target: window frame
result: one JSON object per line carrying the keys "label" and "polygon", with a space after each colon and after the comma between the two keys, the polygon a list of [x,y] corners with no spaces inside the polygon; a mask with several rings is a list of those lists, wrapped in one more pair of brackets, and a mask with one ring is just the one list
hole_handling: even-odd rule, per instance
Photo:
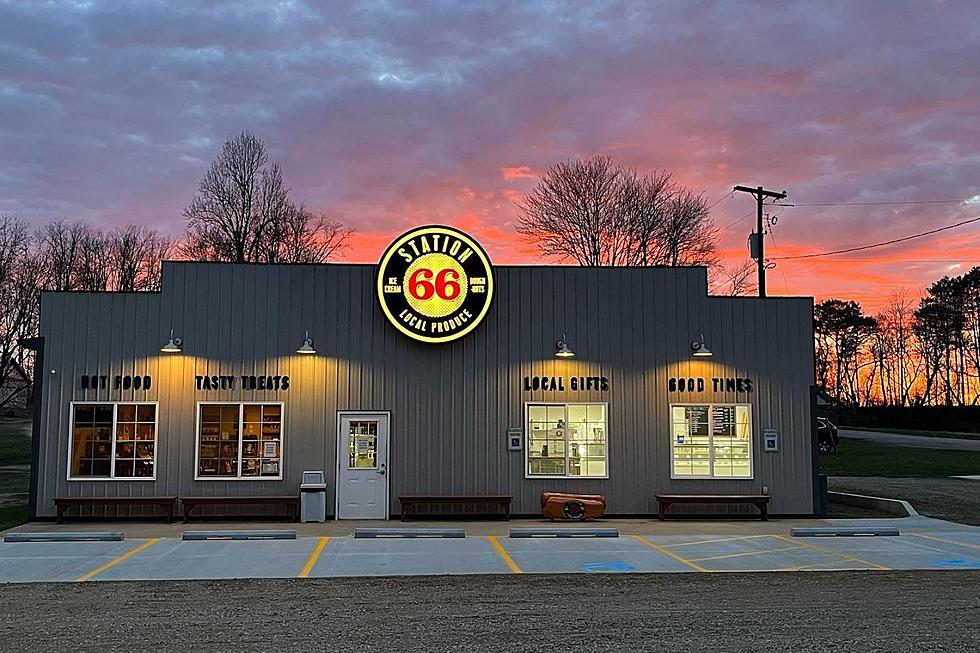
{"label": "window frame", "polygon": [[[195,402],[195,436],[194,481],[244,481],[248,482],[263,481],[280,481],[284,480],[285,442],[285,403],[281,401],[227,401],[211,400]],[[238,472],[236,476],[200,476],[200,431],[202,408],[206,405],[238,405],[238,445],[237,466]],[[244,431],[244,409],[245,405],[276,405],[280,406],[279,472],[278,476],[242,476],[243,439]]]}
{"label": "window frame", "polygon": [[[571,401],[567,402],[555,401],[525,401],[523,412],[523,425],[524,473],[525,479],[601,480],[608,480],[610,467],[610,450],[608,402],[596,401]],[[566,429],[568,424],[567,417],[568,407],[575,405],[603,405],[603,424],[605,432],[605,452],[604,456],[605,470],[605,475],[568,475],[569,465],[569,449],[566,445],[565,456],[565,475],[530,474],[530,453],[529,412],[530,406],[560,406],[565,409]]]}
{"label": "window frame", "polygon": [[[79,400],[70,402],[69,433],[67,452],[67,458],[66,481],[73,482],[153,482],[157,480],[157,468],[159,444],[159,401],[91,401]],[[113,409],[112,435],[110,455],[110,476],[72,476],[73,461],[75,420],[76,407],[81,405],[111,405]],[[118,415],[118,405],[154,405],[153,475],[148,477],[119,477],[115,476]]]}
{"label": "window frame", "polygon": [[[668,411],[670,447],[670,455],[669,460],[671,480],[700,480],[723,481],[745,481],[754,480],[755,467],[754,462],[755,451],[754,422],[751,403],[741,402],[680,402],[669,404]],[[748,412],[749,421],[748,428],[749,476],[714,476],[715,457],[714,453],[713,414],[711,408],[715,406],[745,407]],[[676,440],[673,433],[673,408],[687,406],[703,406],[708,407],[709,422],[708,426],[710,457],[709,464],[712,475],[676,475],[675,470],[675,450]]]}

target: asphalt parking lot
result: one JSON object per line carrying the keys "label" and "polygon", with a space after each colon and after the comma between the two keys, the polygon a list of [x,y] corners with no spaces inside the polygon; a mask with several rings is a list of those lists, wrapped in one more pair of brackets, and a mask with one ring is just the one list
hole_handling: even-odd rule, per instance
{"label": "asphalt parking lot", "polygon": [[360,539],[349,536],[300,536],[295,539],[231,541],[227,540],[185,541],[175,536],[135,538],[112,542],[5,542],[0,545],[0,582],[36,582],[380,576],[511,574],[681,573],[876,570],[980,570],[980,528],[921,517],[879,520],[845,520],[846,526],[875,525],[898,526],[901,536],[792,538],[788,530],[771,521],[768,525],[744,523],[737,529],[706,533],[704,528],[676,529],[664,534],[653,521],[613,538],[508,538],[504,529],[498,534],[469,534],[461,539],[397,538]]}

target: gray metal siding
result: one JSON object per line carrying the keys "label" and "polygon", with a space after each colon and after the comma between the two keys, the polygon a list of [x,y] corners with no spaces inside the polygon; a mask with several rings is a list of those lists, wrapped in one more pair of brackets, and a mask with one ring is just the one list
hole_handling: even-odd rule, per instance
{"label": "gray metal siding", "polygon": [[[326,469],[332,500],[338,410],[385,410],[391,412],[390,473],[393,514],[399,493],[512,493],[515,513],[537,513],[539,493],[547,489],[605,493],[614,514],[652,513],[656,492],[757,492],[768,485],[774,513],[804,514],[813,512],[809,388],[813,381],[812,299],[706,297],[706,272],[701,268],[496,267],[496,297],[484,323],[470,335],[445,346],[412,342],[388,325],[375,300],[374,265],[266,266],[178,262],[165,264],[161,294],[46,293],[43,297],[41,334],[46,341],[37,514],[53,515],[52,499],[59,495],[202,495],[295,493],[303,469]],[[142,400],[159,402],[157,481],[67,481],[69,405],[71,401]],[[194,481],[196,402],[201,401],[280,401],[284,403],[283,481]],[[608,403],[608,479],[524,479],[524,453],[507,451],[506,428],[523,426],[526,401],[591,401]],[[670,403],[751,402],[754,455],[752,480],[670,480]],[[292,386],[286,391],[195,391],[194,374],[289,374]],[[523,392],[522,378],[530,375],[609,376],[608,392]],[[744,376],[755,380],[753,393],[704,392],[667,394],[668,377]],[[76,379],[84,373],[153,375],[151,391],[79,390]],[[762,453],[761,431],[772,426],[782,434],[779,453]],[[555,360],[552,346],[563,332],[578,356],[571,360]],[[186,341],[182,355],[160,354],[171,328]],[[689,344],[703,332],[714,358],[692,359]],[[319,353],[309,358],[293,354],[308,328]]]}

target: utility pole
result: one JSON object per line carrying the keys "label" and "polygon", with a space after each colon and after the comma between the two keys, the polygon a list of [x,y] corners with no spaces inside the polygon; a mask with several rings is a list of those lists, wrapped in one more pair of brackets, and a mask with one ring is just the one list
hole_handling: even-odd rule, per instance
{"label": "utility pole", "polygon": [[759,297],[766,297],[766,285],[764,247],[763,203],[765,198],[784,199],[787,195],[785,191],[779,192],[767,190],[760,186],[753,188],[739,185],[734,187],[733,191],[745,192],[755,196],[757,203],[757,232],[755,236],[756,250],[756,257],[758,269],[758,285]]}

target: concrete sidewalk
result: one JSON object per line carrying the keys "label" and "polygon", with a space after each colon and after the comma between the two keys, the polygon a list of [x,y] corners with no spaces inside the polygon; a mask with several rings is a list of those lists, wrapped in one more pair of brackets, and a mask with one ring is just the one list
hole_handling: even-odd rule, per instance
{"label": "concrete sidewalk", "polygon": [[948,450],[980,451],[980,440],[923,436],[892,433],[881,431],[868,431],[839,428],[840,438],[864,440],[886,445]]}
{"label": "concrete sidewalk", "polygon": [[123,532],[127,539],[180,538],[184,531],[218,530],[285,529],[295,530],[298,537],[351,537],[357,528],[432,528],[463,529],[467,536],[489,536],[507,537],[511,528],[547,528],[551,527],[572,528],[616,528],[624,535],[655,533],[674,534],[737,535],[783,533],[791,528],[827,525],[834,520],[808,519],[771,519],[765,522],[752,518],[732,520],[711,519],[702,521],[686,518],[661,522],[656,519],[602,519],[597,521],[567,522],[523,518],[508,520],[412,520],[404,522],[396,520],[333,520],[322,523],[305,523],[258,520],[243,521],[225,520],[215,521],[193,520],[186,524],[178,522],[167,524],[160,521],[68,521],[62,525],[49,522],[33,522],[15,527],[6,532],[110,531]]}

